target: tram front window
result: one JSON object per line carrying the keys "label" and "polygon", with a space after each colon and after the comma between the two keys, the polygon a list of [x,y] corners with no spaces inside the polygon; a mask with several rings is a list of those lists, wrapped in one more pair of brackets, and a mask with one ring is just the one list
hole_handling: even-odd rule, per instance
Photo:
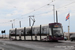
{"label": "tram front window", "polygon": [[62,28],[53,28],[53,35],[56,36],[62,36],[63,35]]}

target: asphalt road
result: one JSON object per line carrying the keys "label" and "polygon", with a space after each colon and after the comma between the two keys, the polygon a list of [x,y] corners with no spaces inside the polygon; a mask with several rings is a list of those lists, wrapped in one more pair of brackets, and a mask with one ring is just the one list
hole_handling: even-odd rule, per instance
{"label": "asphalt road", "polygon": [[53,42],[45,42],[31,41],[16,41],[4,40],[0,40],[0,48],[1,48],[5,50],[75,50],[75,41],[71,42],[72,41],[67,41]]}
{"label": "asphalt road", "polygon": [[0,43],[0,50],[33,50],[33,49],[20,46],[12,44],[1,42]]}

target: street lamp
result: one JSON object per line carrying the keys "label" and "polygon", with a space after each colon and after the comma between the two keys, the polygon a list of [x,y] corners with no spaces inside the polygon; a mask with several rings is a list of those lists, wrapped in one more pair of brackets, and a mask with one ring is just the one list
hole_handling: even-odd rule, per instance
{"label": "street lamp", "polygon": [[[55,5],[51,5],[53,6],[53,12],[54,22],[55,24]],[[46,4],[49,5],[51,4]]]}
{"label": "street lamp", "polygon": [[10,22],[12,22],[11,26],[12,24],[12,29],[13,27],[13,23],[11,19]]}
{"label": "street lamp", "polygon": [[13,27],[13,21],[14,21],[14,29],[15,27],[15,20],[16,19],[12,20],[9,21],[12,22],[11,26],[12,24],[12,29]]}

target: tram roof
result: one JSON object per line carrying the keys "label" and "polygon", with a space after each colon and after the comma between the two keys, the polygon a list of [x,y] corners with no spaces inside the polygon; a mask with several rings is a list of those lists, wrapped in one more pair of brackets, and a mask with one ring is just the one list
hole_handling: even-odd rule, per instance
{"label": "tram roof", "polygon": [[9,30],[15,30],[15,28],[11,29]]}
{"label": "tram roof", "polygon": [[[61,23],[49,23],[49,25],[60,24],[61,26]],[[48,24],[44,24],[46,25],[41,25],[42,26],[48,26]],[[31,26],[34,27],[40,27],[40,25],[39,26]],[[19,29],[24,29],[24,27],[22,28],[16,28]],[[15,30],[15,28],[11,29],[9,30]],[[31,28],[30,25],[29,27],[25,27],[27,28]]]}
{"label": "tram roof", "polygon": [[60,24],[61,26],[61,23],[49,23],[49,25],[51,25]]}

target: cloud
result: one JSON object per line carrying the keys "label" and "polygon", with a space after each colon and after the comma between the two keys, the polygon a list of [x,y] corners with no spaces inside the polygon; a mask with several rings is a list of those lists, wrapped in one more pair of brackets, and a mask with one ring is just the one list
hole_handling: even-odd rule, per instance
{"label": "cloud", "polygon": [[[27,0],[11,0],[11,1],[10,0],[3,0],[3,1],[1,0],[2,4],[0,4],[0,5],[4,6],[2,8],[6,8],[6,9],[17,9],[17,11],[21,11],[21,13],[25,14],[32,11],[32,10],[36,9],[42,6],[47,2],[47,0],[42,0],[41,1],[39,0],[38,2],[37,0],[32,0],[31,2],[30,0],[27,1]],[[44,1],[42,2],[42,1]],[[33,2],[35,2],[33,3]],[[46,1],[46,2],[45,2]],[[2,4],[3,4],[3,5]],[[0,7],[1,7],[1,6]]]}
{"label": "cloud", "polygon": [[[25,21],[22,21],[22,26],[28,26],[29,23],[28,22],[28,16],[33,15],[35,15],[36,21],[35,25],[44,24],[46,24],[50,22],[53,22],[53,6],[52,5],[55,5],[55,10],[59,11],[58,12],[59,18],[63,18],[61,19],[63,20],[60,19],[61,24],[62,23],[65,23],[64,27],[65,26],[67,26],[65,22],[62,22],[66,19],[65,18],[70,11],[71,16],[74,18],[75,14],[74,15],[75,11],[74,13],[75,8],[74,10],[75,6],[75,3],[74,3],[70,5],[66,5],[68,4],[74,1],[74,0],[73,1],[67,0],[56,0],[52,3],[51,4],[51,5],[45,5],[48,4],[53,0],[0,0],[0,18],[1,16],[0,23],[1,23],[3,24],[0,24],[0,26],[3,26],[1,27],[6,26],[7,26],[7,27],[11,25],[11,23],[7,21],[9,21],[11,18],[11,20],[16,19],[17,21],[16,17],[17,18],[21,19],[22,18],[22,14]],[[15,23],[16,27],[20,25],[18,23],[16,20]],[[43,12],[48,12],[46,11],[50,11],[49,13],[45,13]],[[31,13],[32,14],[28,14],[30,11]],[[36,10],[37,11],[33,12],[32,11]],[[4,22],[8,22],[9,23],[3,23]],[[26,15],[27,13],[27,16],[24,15]],[[26,16],[27,18],[25,18]],[[43,6],[45,7],[42,7]],[[41,7],[43,8],[40,8]],[[37,14],[39,15],[36,15]]]}
{"label": "cloud", "polygon": [[5,27],[6,25],[6,27],[10,26],[10,20],[8,19],[0,19],[0,27]]}
{"label": "cloud", "polygon": [[21,13],[16,10],[14,12],[13,10],[13,15],[17,15]]}
{"label": "cloud", "polygon": [[53,15],[53,12],[47,12],[49,13],[40,14],[43,16]]}
{"label": "cloud", "polygon": [[6,14],[7,17],[11,17],[13,15],[11,14]]}

